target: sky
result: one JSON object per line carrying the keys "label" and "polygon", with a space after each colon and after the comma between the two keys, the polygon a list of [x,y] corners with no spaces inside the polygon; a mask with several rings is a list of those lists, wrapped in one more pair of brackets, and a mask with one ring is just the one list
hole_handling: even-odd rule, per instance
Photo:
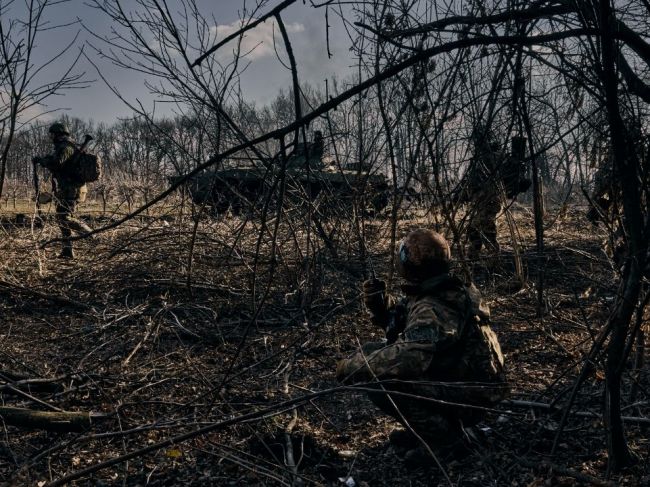
{"label": "sky", "polygon": [[[145,85],[145,76],[140,72],[120,68],[94,55],[88,44],[102,45],[92,34],[99,36],[111,35],[112,21],[106,14],[90,6],[87,0],[71,0],[64,2],[55,2],[43,14],[51,26],[60,25],[65,27],[40,32],[35,51],[35,65],[41,64],[63,50],[78,35],[76,42],[64,55],[41,73],[40,79],[55,78],[66,69],[81,47],[91,56],[93,63],[81,56],[75,68],[75,72],[85,72],[84,78],[89,81],[87,88],[67,91],[62,95],[48,98],[46,105],[37,109],[43,112],[42,120],[52,120],[64,113],[70,116],[110,123],[131,115],[133,111],[110,90],[103,78],[132,103],[140,102],[148,109],[153,108],[155,100]],[[349,39],[338,16],[329,11],[331,59],[327,53],[325,12],[323,8],[315,9],[299,0],[282,15],[292,43],[298,66],[300,82],[324,87],[324,79],[336,76],[340,79],[353,74]],[[277,40],[281,34],[270,20],[246,34],[242,47],[258,46],[246,57],[250,64],[241,76],[241,85],[246,101],[253,101],[259,106],[269,103],[282,88],[287,89],[291,83],[291,73],[278,60],[272,43],[274,31]],[[234,32],[238,26],[242,10],[255,2],[240,0],[195,0],[202,13],[213,24],[219,38]],[[25,18],[25,0],[16,0],[0,19],[5,25],[12,20]],[[172,106],[156,103],[156,114],[171,115]],[[281,1],[272,0],[260,12],[266,13]],[[136,0],[123,0],[125,8],[136,9]],[[233,50],[226,45],[217,56],[228,56]],[[173,13],[179,0],[167,0]],[[286,53],[280,52],[281,57],[286,60]],[[7,0],[0,0],[0,5],[7,4]],[[99,68],[101,77],[93,64]]]}

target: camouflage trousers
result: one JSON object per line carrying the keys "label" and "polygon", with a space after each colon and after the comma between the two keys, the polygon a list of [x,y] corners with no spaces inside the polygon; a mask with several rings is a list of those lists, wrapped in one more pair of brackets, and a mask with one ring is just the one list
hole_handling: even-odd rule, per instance
{"label": "camouflage trousers", "polygon": [[[56,219],[62,235],[64,239],[71,237],[73,231],[82,235],[91,232],[92,228],[85,223],[74,216],[78,202],[75,200],[67,200],[63,199],[56,202]],[[71,250],[73,246],[73,242],[69,240],[65,240],[62,245],[64,251]]]}
{"label": "camouflage trousers", "polygon": [[501,210],[501,202],[498,194],[494,192],[482,192],[473,199],[474,203],[468,225],[468,232],[469,250],[468,255],[470,259],[477,259],[484,244],[491,253],[498,253],[500,248],[497,239],[497,231],[496,220],[497,216]]}
{"label": "camouflage trousers", "polygon": [[[461,434],[462,426],[471,426],[482,420],[486,411],[471,406],[490,406],[495,404],[507,394],[507,390],[496,384],[485,386],[461,382],[432,381],[430,372],[433,353],[431,345],[415,342],[406,342],[399,340],[390,346],[382,342],[373,342],[365,344],[360,351],[345,361],[338,377],[344,376],[343,382],[351,383],[369,382],[367,388],[377,390],[367,392],[369,399],[386,414],[393,417],[407,428],[411,428],[425,439],[439,444],[453,441]],[[379,377],[381,382],[372,382]]]}

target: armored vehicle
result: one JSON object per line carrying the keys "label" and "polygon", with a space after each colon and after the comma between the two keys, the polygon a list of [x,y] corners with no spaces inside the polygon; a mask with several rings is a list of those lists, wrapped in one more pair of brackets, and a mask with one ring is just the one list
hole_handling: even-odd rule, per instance
{"label": "armored vehicle", "polygon": [[[286,186],[285,199],[290,200],[295,206],[310,199],[318,211],[325,213],[350,207],[353,201],[360,201],[367,211],[377,212],[385,208],[389,200],[389,184],[384,174],[370,173],[369,168],[351,164],[341,165],[324,157],[324,146],[322,134],[316,131],[312,142],[298,144],[287,160],[285,175]],[[262,205],[272,189],[276,193],[272,199],[276,201],[280,185],[276,183],[281,170],[281,161],[275,161],[269,166],[264,166],[261,162],[257,162],[245,167],[236,167],[205,171],[194,176],[186,182],[185,187],[194,202],[198,204],[207,203],[218,214],[230,209],[235,215],[251,205]],[[171,185],[183,177],[182,176],[168,177]]]}

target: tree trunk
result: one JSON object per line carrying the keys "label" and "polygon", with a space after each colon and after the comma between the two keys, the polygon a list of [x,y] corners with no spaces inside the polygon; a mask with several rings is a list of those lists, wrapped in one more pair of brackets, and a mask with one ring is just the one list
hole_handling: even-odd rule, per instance
{"label": "tree trunk", "polygon": [[612,335],[607,348],[607,359],[605,367],[605,373],[606,381],[605,390],[604,421],[607,432],[607,438],[610,470],[617,472],[633,463],[633,457],[627,445],[621,414],[621,378],[623,369],[620,365],[625,362],[624,351],[626,338],[629,325],[629,318],[626,323],[624,317],[617,312],[613,319],[619,321],[614,326]]}
{"label": "tree trunk", "polygon": [[641,213],[641,201],[639,179],[639,161],[628,135],[619,110],[617,82],[615,63],[616,48],[612,30],[615,19],[610,0],[600,0],[600,21],[603,67],[601,75],[604,91],[614,159],[614,176],[622,191],[623,207],[622,225],[627,237],[627,260],[625,264],[622,283],[617,298],[615,310],[610,320],[613,325],[611,338],[607,347],[606,376],[606,389],[604,409],[604,419],[607,429],[608,451],[611,470],[616,472],[634,463],[634,458],[628,449],[621,418],[621,378],[626,360],[625,344],[634,310],[638,304],[641,287],[642,271],[644,267],[647,254],[647,243],[644,239],[644,226],[647,225]]}

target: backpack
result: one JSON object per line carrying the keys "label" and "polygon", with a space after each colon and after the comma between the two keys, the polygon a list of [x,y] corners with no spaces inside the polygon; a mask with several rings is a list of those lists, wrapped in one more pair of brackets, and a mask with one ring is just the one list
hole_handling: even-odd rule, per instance
{"label": "backpack", "polygon": [[102,164],[101,157],[95,154],[84,151],[82,152],[77,149],[73,157],[74,161],[70,172],[77,181],[84,184],[94,182],[101,178],[102,172]]}

